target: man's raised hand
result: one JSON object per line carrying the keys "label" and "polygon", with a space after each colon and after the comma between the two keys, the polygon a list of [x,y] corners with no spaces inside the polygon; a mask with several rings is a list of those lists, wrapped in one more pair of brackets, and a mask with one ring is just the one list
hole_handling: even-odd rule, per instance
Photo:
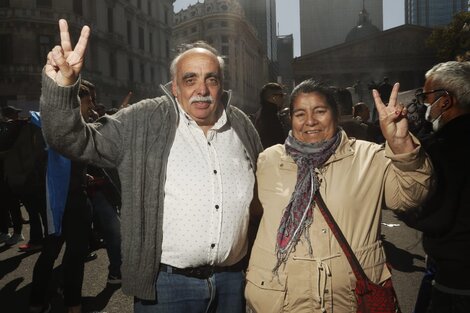
{"label": "man's raised hand", "polygon": [[54,47],[49,53],[47,58],[47,62],[45,66],[45,73],[54,80],[58,84],[62,86],[68,86],[75,83],[82,69],[84,61],[84,56],[87,46],[88,40],[90,33],[90,28],[87,26],[83,26],[80,37],[74,49],[73,49],[66,20],[62,19],[59,22],[61,44]]}

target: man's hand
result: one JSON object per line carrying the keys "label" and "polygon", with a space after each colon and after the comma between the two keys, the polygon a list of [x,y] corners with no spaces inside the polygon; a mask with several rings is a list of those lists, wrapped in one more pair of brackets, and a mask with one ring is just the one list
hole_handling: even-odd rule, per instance
{"label": "man's hand", "polygon": [[381,100],[379,92],[375,89],[373,91],[373,95],[375,103],[379,116],[379,120],[382,133],[387,142],[394,153],[398,154],[410,152],[416,147],[408,131],[408,122],[406,118],[407,110],[404,106],[405,105],[397,103],[399,87],[399,83],[395,83],[392,90],[387,107]]}
{"label": "man's hand", "polygon": [[129,102],[133,94],[132,90],[131,92],[130,90],[127,95],[125,97],[121,103],[121,104],[119,108],[120,109],[125,108],[129,106]]}
{"label": "man's hand", "polygon": [[47,62],[45,66],[45,73],[57,83],[62,86],[69,86],[75,83],[82,69],[84,61],[84,56],[87,46],[88,40],[90,33],[90,28],[87,26],[83,26],[79,40],[74,49],[72,49],[72,45],[66,20],[60,18],[59,23],[61,46],[56,46],[48,53]]}

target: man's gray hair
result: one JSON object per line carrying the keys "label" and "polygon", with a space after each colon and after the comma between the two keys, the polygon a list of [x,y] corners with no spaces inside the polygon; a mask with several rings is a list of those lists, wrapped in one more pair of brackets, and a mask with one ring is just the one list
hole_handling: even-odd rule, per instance
{"label": "man's gray hair", "polygon": [[463,62],[453,61],[439,63],[425,73],[425,78],[431,80],[436,87],[448,90],[452,95],[456,97],[460,108],[466,110],[470,110],[470,62],[466,61]]}
{"label": "man's gray hair", "polygon": [[176,57],[172,61],[170,67],[170,72],[172,81],[175,78],[176,74],[177,65],[183,54],[192,49],[201,48],[206,50],[214,54],[219,62],[220,72],[220,80],[223,81],[225,63],[222,57],[216,49],[205,41],[198,41],[188,44],[182,44],[177,47],[177,53]]}

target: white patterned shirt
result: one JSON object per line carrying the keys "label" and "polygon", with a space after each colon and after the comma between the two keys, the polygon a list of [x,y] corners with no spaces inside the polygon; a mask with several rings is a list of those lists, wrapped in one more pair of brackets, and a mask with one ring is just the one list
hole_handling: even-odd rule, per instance
{"label": "white patterned shirt", "polygon": [[163,237],[161,262],[178,268],[195,267],[205,265],[233,265],[245,256],[247,249],[247,232],[249,217],[249,206],[252,198],[255,178],[250,161],[241,141],[228,122],[225,110],[212,128],[205,135],[202,129],[178,106],[180,118],[174,142],[170,151],[166,174],[163,225]]}

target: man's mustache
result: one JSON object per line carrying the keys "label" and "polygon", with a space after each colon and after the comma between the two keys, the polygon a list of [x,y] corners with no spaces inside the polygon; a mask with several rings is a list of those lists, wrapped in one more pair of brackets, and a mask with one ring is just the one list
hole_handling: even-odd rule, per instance
{"label": "man's mustache", "polygon": [[194,103],[195,102],[203,102],[212,103],[213,101],[213,100],[212,96],[208,95],[210,96],[195,96],[190,98],[190,104]]}

